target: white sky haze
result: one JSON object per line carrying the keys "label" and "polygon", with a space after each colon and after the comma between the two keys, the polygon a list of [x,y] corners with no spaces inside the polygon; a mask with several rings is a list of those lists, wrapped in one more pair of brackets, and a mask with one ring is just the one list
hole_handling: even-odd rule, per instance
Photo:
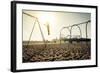
{"label": "white sky haze", "polygon": [[[45,39],[48,40],[57,39],[55,38],[59,39],[60,31],[62,28],[68,26],[79,23],[86,21],[91,20],[91,14],[89,13],[85,13],[69,12],[62,12],[46,11],[37,11],[27,10],[23,10],[23,12],[27,13],[33,16],[37,17],[40,23],[41,28]],[[31,32],[32,30],[32,28],[36,19],[24,14],[23,15],[23,40],[28,40]],[[38,24],[37,22],[34,27],[35,27],[32,34],[31,40],[34,41],[41,41],[43,40],[41,34]],[[85,32],[85,25],[84,24],[80,25],[80,26],[82,33],[82,37],[84,38],[86,37]],[[79,30],[77,27],[74,27],[72,31],[72,35],[80,35]],[[88,37],[89,39],[91,36],[90,31],[91,33],[91,23],[89,23],[88,26],[88,31],[87,29]],[[66,29],[62,31],[62,35],[65,36],[69,35],[69,33],[67,29]],[[50,29],[50,35],[48,35],[48,32],[46,26],[48,22]]]}

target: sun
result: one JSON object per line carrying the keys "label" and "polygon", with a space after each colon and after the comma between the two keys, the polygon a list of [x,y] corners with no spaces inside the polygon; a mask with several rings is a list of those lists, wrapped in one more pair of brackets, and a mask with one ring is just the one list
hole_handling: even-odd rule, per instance
{"label": "sun", "polygon": [[[44,26],[46,30],[44,31],[47,33],[47,37],[46,35],[47,40],[52,40],[54,38],[52,37],[53,31],[52,31],[54,28],[55,16],[53,13],[45,12],[42,13],[38,15],[39,23],[40,21],[41,26]],[[44,29],[43,28],[43,30],[44,30]]]}
{"label": "sun", "polygon": [[[48,13],[46,13],[45,11],[43,14],[42,12],[39,16],[39,20],[41,23],[42,24],[48,23],[52,23],[54,20],[54,15],[51,13],[46,12]],[[51,25],[52,24],[50,24],[50,25]]]}

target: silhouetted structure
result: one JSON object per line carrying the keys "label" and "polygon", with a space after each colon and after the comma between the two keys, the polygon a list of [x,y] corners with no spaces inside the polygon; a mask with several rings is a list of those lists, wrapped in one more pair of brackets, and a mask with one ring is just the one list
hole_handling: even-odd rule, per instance
{"label": "silhouetted structure", "polygon": [[[64,27],[60,30],[60,43],[61,45],[61,40],[64,40],[71,42],[76,40],[77,41],[89,41],[89,39],[87,39],[88,35],[87,34],[87,27],[88,23],[92,21],[89,20],[81,23],[75,24],[74,24],[70,26]],[[72,38],[73,34],[72,36],[72,28],[75,27],[76,25],[80,32],[80,36],[79,34],[80,38]],[[70,35],[67,35],[71,37],[69,38],[67,38],[67,37],[63,39],[62,39],[61,34],[63,29],[68,29],[68,30],[70,33]],[[82,38],[82,33],[81,29],[79,25],[83,25],[84,23],[86,26],[85,28],[86,32],[85,30],[86,34],[86,38]]]}

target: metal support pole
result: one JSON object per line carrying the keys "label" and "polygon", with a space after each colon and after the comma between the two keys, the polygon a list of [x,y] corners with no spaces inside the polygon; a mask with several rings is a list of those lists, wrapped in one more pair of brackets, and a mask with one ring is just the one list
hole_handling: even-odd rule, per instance
{"label": "metal support pole", "polygon": [[35,18],[35,21],[31,32],[29,38],[27,45],[27,48],[31,39],[32,34],[35,26],[36,22],[38,23],[39,27],[43,40],[43,41],[45,45],[46,48],[46,44],[44,36],[41,28],[40,23],[38,20],[38,18],[30,14],[24,12],[22,13],[33,18]]}
{"label": "metal support pole", "polygon": [[45,46],[46,48],[46,44],[44,36],[40,25],[39,21],[37,20],[39,27],[41,33]]}
{"label": "metal support pole", "polygon": [[87,32],[87,27],[88,21],[86,24],[86,39],[88,37]]}
{"label": "metal support pole", "polygon": [[28,42],[26,48],[28,48],[29,43],[31,39],[32,34],[36,23],[36,19],[33,25],[32,30],[30,34]]}

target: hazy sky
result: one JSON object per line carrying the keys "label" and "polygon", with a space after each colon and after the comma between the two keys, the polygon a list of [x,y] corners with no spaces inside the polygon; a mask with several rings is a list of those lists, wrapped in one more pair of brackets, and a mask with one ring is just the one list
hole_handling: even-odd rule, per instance
{"label": "hazy sky", "polygon": [[[75,24],[89,20],[91,20],[91,14],[89,13],[83,13],[67,12],[58,12],[42,11],[35,11],[23,10],[23,12],[30,14],[38,18],[38,20],[39,20],[42,31],[46,40],[51,40],[57,38],[59,39],[60,31],[62,28],[63,27],[64,27]],[[32,30],[33,25],[36,19],[31,17],[24,14],[23,15],[23,40],[28,40],[31,32]],[[36,40],[40,41],[38,40],[43,40],[42,38],[38,24],[37,22],[35,25],[35,26],[34,30],[32,34],[31,40],[37,41]],[[79,29],[76,27],[74,27],[72,31],[72,35],[79,35],[80,33],[79,34]],[[82,37],[86,38],[84,37],[86,36],[85,33],[85,26],[84,24],[79,27],[82,29]],[[89,22],[88,27],[88,36],[90,39],[91,35],[91,25]],[[65,36],[69,35],[69,33],[67,29],[65,29],[62,31],[62,35]],[[48,22],[50,29],[50,34],[49,36],[47,30],[46,25]]]}

